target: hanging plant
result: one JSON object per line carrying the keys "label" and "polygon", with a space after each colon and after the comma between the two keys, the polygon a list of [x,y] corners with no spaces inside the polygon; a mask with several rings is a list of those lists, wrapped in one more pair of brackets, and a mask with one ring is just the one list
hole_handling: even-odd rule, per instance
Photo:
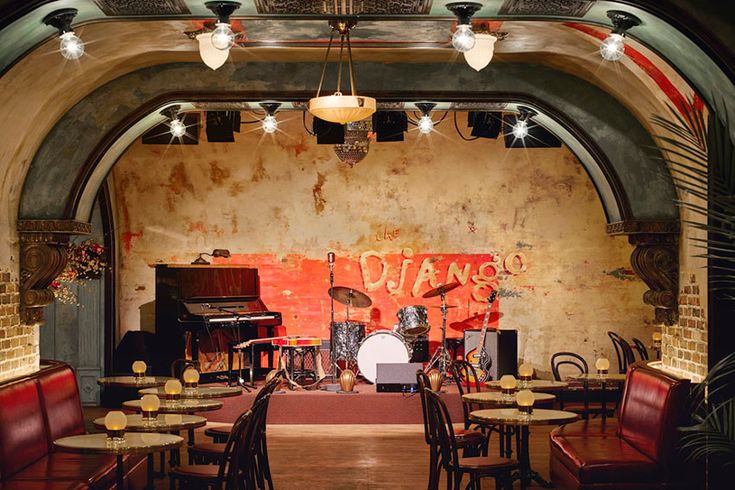
{"label": "hanging plant", "polygon": [[78,244],[72,243],[67,244],[67,265],[63,272],[52,282],[50,287],[54,290],[54,294],[59,301],[65,304],[70,304],[79,306],[77,295],[69,288],[69,284],[78,280],[86,280],[97,279],[101,277],[103,272],[108,268],[108,261],[105,247],[90,240],[86,240]]}

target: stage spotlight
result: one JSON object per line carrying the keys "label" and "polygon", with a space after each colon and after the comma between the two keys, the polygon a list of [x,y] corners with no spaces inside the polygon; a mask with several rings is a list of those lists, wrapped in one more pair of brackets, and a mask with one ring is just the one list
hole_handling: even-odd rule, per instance
{"label": "stage spotlight", "polygon": [[317,144],[344,144],[345,130],[344,125],[323,120],[317,117],[313,117],[312,130],[317,137]]}
{"label": "stage spotlight", "polygon": [[408,128],[408,119],[406,113],[402,111],[378,111],[373,116],[373,129],[376,135],[376,142],[397,142],[404,141],[404,133]]}
{"label": "stage spotlight", "polygon": [[484,138],[495,139],[499,136],[502,124],[502,113],[488,112],[468,112],[468,127],[472,127],[471,135],[475,137],[480,137]]}

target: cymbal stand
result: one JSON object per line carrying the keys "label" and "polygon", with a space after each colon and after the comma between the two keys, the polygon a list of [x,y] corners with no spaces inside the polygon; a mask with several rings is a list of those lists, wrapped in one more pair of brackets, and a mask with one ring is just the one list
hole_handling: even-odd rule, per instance
{"label": "cymbal stand", "polygon": [[[330,294],[331,317],[330,328],[330,361],[332,368],[332,383],[334,383],[336,379],[337,365],[336,360],[334,357],[334,331],[335,318],[334,315],[334,299],[333,294]],[[334,254],[330,252],[328,255],[330,286],[330,293],[334,288]]]}
{"label": "cymbal stand", "polygon": [[442,340],[441,344],[437,349],[424,370],[427,372],[436,365],[443,376],[446,378],[448,365],[453,361],[448,351],[446,343],[446,326],[448,309],[446,303],[446,293],[441,293],[440,298],[441,298],[442,326],[441,325],[442,333]]}

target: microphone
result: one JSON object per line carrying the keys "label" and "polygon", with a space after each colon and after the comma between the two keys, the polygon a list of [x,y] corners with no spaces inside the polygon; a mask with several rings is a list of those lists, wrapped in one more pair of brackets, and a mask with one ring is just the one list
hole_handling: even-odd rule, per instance
{"label": "microphone", "polygon": [[335,263],[335,253],[333,252],[328,252],[328,262],[330,265]]}

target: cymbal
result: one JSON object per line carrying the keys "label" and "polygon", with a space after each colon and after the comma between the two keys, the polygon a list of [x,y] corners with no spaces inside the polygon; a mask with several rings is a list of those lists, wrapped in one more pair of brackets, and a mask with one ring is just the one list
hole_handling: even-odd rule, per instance
{"label": "cymbal", "polygon": [[[446,305],[445,307],[448,309],[456,308],[459,306],[453,305]],[[428,308],[440,309],[443,307],[441,306],[431,306]]]}
{"label": "cymbal", "polygon": [[[449,328],[456,331],[462,332],[466,330],[481,329],[484,321],[484,313],[481,313],[461,321],[453,322],[449,324]],[[488,324],[493,323],[503,316],[503,314],[499,312],[491,312],[489,317]],[[497,327],[488,327],[491,329],[495,329]]]}
{"label": "cymbal", "polygon": [[337,286],[328,290],[328,294],[334,299],[339,302],[350,307],[363,308],[368,307],[372,305],[372,301],[369,296],[362,292],[348,287]]}
{"label": "cymbal", "polygon": [[428,291],[421,296],[424,298],[430,298],[441,295],[441,294],[446,293],[460,286],[460,282],[454,282],[449,284],[441,285]]}

